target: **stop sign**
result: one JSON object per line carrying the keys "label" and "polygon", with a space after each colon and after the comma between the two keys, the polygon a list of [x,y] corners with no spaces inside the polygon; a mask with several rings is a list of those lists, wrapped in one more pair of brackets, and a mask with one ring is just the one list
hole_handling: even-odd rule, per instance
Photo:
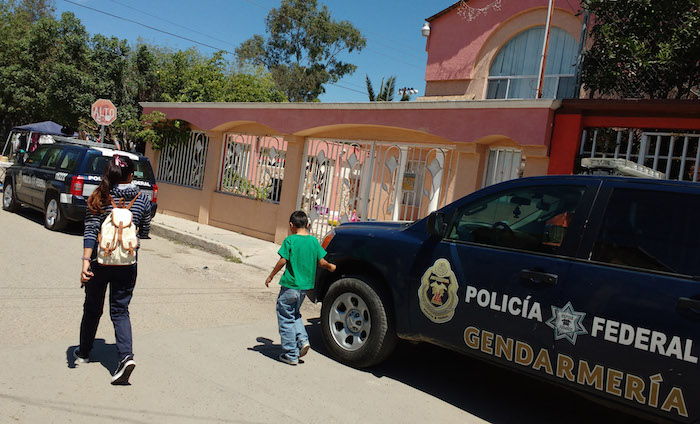
{"label": "stop sign", "polygon": [[110,100],[106,99],[99,99],[91,106],[91,115],[98,125],[109,125],[115,121],[117,113],[117,109]]}

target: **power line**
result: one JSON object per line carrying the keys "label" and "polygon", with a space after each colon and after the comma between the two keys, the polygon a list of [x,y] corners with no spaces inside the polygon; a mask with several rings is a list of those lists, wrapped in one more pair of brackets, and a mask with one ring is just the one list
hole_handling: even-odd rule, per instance
{"label": "power line", "polygon": [[230,51],[223,49],[204,43],[185,37],[166,31],[129,19],[116,15],[94,8],[81,4],[71,0],[63,0],[69,3],[94,11],[120,20],[136,24],[152,30],[172,36],[178,38],[203,46],[219,51],[223,51],[227,53],[232,54]]}
{"label": "power line", "polygon": [[367,95],[367,92],[364,92],[347,87],[334,83],[329,83],[327,84],[331,85],[348,90],[365,95]]}
{"label": "power line", "polygon": [[202,35],[213,40],[221,42],[232,46],[237,47],[236,45],[227,41],[216,38],[204,33],[165,19],[158,16],[142,10],[138,9],[116,0],[108,0],[111,2],[123,6],[127,8],[146,15],[160,20],[175,26],[185,29],[189,31],[197,34]]}

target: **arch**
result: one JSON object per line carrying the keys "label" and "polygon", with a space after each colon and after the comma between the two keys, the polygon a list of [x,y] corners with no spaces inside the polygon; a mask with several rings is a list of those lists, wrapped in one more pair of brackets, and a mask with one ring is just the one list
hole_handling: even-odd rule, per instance
{"label": "arch", "polygon": [[[500,48],[490,67],[487,87],[486,98],[491,99],[534,98],[537,92],[537,84],[545,30],[545,26],[535,26],[522,31]],[[574,38],[565,31],[557,27],[552,27],[550,33],[550,41],[543,85],[543,98],[564,98],[572,94],[575,81],[575,70],[574,66],[577,52],[577,44]]]}
{"label": "arch", "polygon": [[[466,95],[479,99],[486,98],[486,88],[489,71],[497,53],[509,42],[520,33],[530,28],[543,25],[546,19],[547,7],[537,7],[522,12],[513,16],[501,24],[489,36],[483,44],[477,55],[474,66],[470,75],[471,79]],[[580,17],[573,14],[570,10],[555,8],[552,18],[552,27],[565,31],[578,43],[582,23]]]}
{"label": "arch", "polygon": [[264,136],[278,136],[282,134],[273,128],[261,123],[254,121],[230,121],[216,126],[210,131],[232,132],[250,134]]}
{"label": "arch", "polygon": [[392,126],[388,126],[365,124],[336,124],[309,128],[295,133],[294,135],[315,138],[324,138],[354,140],[375,141],[385,141],[415,143],[444,144],[455,144],[452,142],[442,137],[425,132]]}
{"label": "arch", "polygon": [[491,147],[515,147],[519,148],[523,146],[511,138],[504,135],[496,134],[492,135],[486,136],[476,140],[477,144],[483,145]]}

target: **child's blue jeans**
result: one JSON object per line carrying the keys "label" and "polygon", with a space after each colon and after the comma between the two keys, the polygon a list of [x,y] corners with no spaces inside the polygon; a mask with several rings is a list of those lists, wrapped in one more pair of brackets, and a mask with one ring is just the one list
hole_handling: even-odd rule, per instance
{"label": "child's blue jeans", "polygon": [[294,360],[298,359],[299,355],[299,350],[304,344],[308,343],[308,335],[306,331],[301,317],[300,308],[306,295],[306,291],[281,287],[278,297],[276,308],[282,347],[289,359]]}

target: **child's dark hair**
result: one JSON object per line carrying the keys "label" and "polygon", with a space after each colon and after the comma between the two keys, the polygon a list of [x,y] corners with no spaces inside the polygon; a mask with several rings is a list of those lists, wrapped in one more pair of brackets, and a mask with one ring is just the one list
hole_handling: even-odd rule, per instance
{"label": "child's dark hair", "polygon": [[296,211],[291,214],[289,221],[294,227],[299,228],[306,228],[308,225],[308,218],[305,212],[301,211]]}
{"label": "child's dark hair", "polygon": [[135,170],[135,166],[132,160],[125,156],[114,155],[114,158],[109,159],[106,164],[102,175],[101,182],[87,201],[88,207],[91,213],[96,214],[100,214],[102,210],[109,202],[109,192],[116,184],[124,183]]}

